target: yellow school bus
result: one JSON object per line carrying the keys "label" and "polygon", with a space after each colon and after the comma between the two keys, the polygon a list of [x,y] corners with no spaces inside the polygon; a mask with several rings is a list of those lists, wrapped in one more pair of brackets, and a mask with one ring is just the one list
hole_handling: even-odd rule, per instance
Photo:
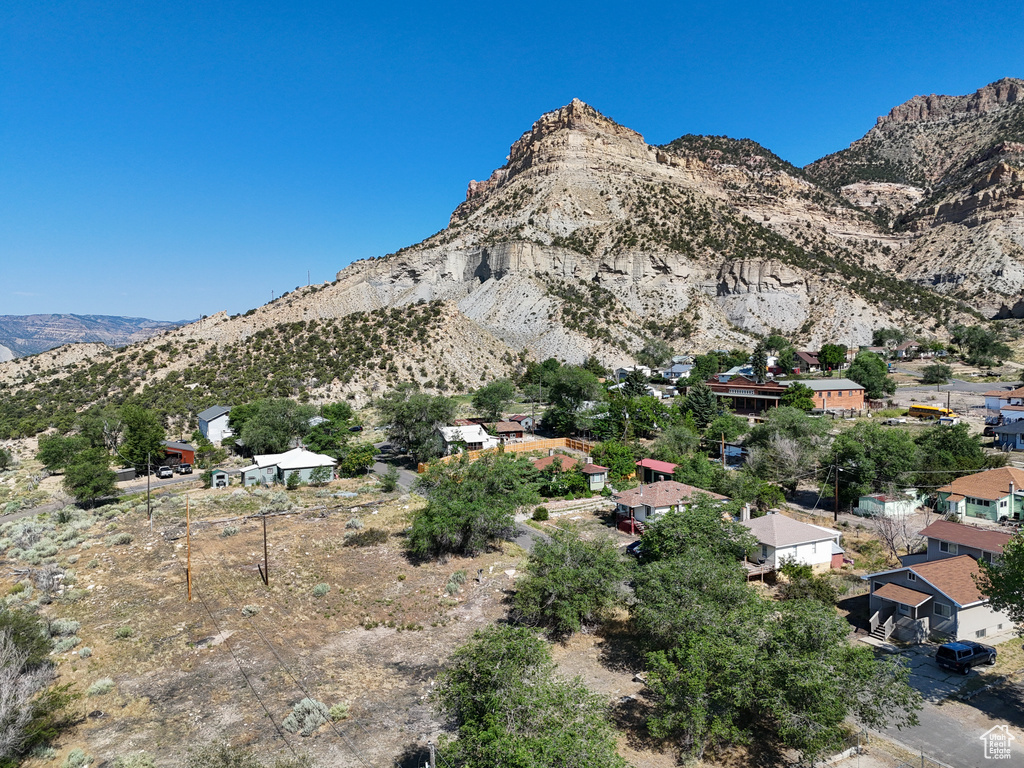
{"label": "yellow school bus", "polygon": [[932,419],[936,420],[944,417],[949,418],[959,418],[958,414],[947,408],[938,406],[913,404],[908,411],[908,415],[914,417],[925,419]]}

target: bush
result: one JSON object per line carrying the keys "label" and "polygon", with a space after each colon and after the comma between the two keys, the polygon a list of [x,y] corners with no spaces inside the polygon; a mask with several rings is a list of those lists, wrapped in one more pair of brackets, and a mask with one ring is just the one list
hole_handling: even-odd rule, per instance
{"label": "bush", "polygon": [[387,532],[382,529],[372,528],[361,532],[347,535],[344,541],[344,546],[360,547],[377,545],[385,543],[388,538]]}
{"label": "bush", "polygon": [[115,639],[126,639],[130,638],[134,636],[135,632],[133,628],[129,626],[121,626],[115,633]]}
{"label": "bush", "polygon": [[286,486],[287,490],[291,491],[297,489],[301,484],[301,479],[297,471],[294,471],[287,476]]}
{"label": "bush", "polygon": [[80,628],[80,622],[69,619],[57,619],[50,622],[49,629],[51,636],[55,637],[59,636],[72,635],[76,634]]}
{"label": "bush", "polygon": [[76,636],[61,637],[54,645],[54,653],[64,653],[76,647],[82,641]]}
{"label": "bush", "polygon": [[130,755],[120,756],[114,761],[113,768],[155,768],[155,762],[153,757],[147,752],[141,752]]}
{"label": "bush", "polygon": [[330,710],[323,703],[307,697],[303,699],[294,706],[292,711],[282,723],[282,727],[291,733],[299,733],[303,736],[309,736],[322,725],[328,722]]}
{"label": "bush", "polygon": [[381,487],[382,491],[389,493],[394,491],[398,485],[399,474],[397,469],[393,466],[389,466],[385,472],[380,478]]}
{"label": "bush", "polygon": [[545,521],[549,519],[549,512],[546,507],[540,506],[535,509],[531,518],[535,521]]}
{"label": "bush", "polygon": [[348,529],[358,530],[363,528],[363,522],[359,517],[354,517],[348,520],[345,527]]}
{"label": "bush", "polygon": [[89,755],[79,748],[75,748],[70,752],[65,760],[61,765],[61,768],[81,768],[90,764],[93,762],[93,757]]}
{"label": "bush", "polygon": [[92,656],[92,649],[89,647],[82,647],[78,652],[79,658],[88,658]]}
{"label": "bush", "polygon": [[250,604],[246,604],[241,610],[241,615],[247,618],[255,615],[259,613],[261,609],[260,606]]}
{"label": "bush", "polygon": [[312,592],[313,596],[318,597],[324,597],[329,593],[330,589],[328,583],[319,583],[313,588]]}
{"label": "bush", "polygon": [[450,576],[445,586],[445,592],[449,595],[453,595],[458,592],[460,587],[465,583],[467,576],[467,572],[464,570],[458,570]]}
{"label": "bush", "polygon": [[93,683],[87,690],[87,696],[98,696],[105,695],[111,692],[115,686],[114,681],[110,678],[101,678]]}
{"label": "bush", "polygon": [[107,540],[108,545],[114,546],[130,544],[133,540],[133,536],[125,531],[114,535]]}
{"label": "bush", "polygon": [[348,705],[342,703],[338,703],[331,706],[329,713],[330,719],[334,722],[346,719],[349,714],[349,709]]}
{"label": "bush", "polygon": [[222,531],[220,535],[225,538],[239,534],[239,528],[236,526],[226,526]]}

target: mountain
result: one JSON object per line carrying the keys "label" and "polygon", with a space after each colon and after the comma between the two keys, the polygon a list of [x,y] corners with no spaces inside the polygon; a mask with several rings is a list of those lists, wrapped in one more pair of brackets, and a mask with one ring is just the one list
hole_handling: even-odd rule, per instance
{"label": "mountain", "polygon": [[917,96],[889,111],[866,135],[846,149],[816,161],[804,169],[808,177],[872,215],[888,231],[903,241],[892,262],[897,275],[918,285],[972,302],[986,316],[1024,316],[1024,305],[1020,301],[1024,288],[1024,81],[1007,77],[966,96]]}
{"label": "mountain", "polygon": [[186,321],[174,322],[156,321],[147,319],[115,316],[60,314],[39,314],[23,316],[0,315],[0,361],[37,354],[67,344],[89,342],[101,343],[110,346],[122,346],[149,338],[157,334],[183,325]]}

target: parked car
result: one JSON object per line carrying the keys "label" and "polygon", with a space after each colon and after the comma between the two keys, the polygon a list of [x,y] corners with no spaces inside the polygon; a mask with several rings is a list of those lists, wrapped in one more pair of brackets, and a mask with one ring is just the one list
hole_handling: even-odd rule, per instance
{"label": "parked car", "polygon": [[887,418],[882,423],[886,425],[892,425],[907,424],[908,420],[905,418]]}
{"label": "parked car", "polygon": [[625,549],[626,553],[635,557],[640,557],[641,553],[641,548],[642,540],[637,540],[628,545]]}
{"label": "parked car", "polygon": [[990,426],[985,426],[983,430],[983,436],[988,437],[995,437],[994,427]]}
{"label": "parked car", "polygon": [[156,468],[156,476],[159,478],[173,478],[173,469],[169,466],[160,466]]}
{"label": "parked car", "polygon": [[191,464],[187,463],[183,463],[174,467],[174,471],[179,474],[185,475],[186,474],[192,474],[193,468]]}
{"label": "parked car", "polygon": [[992,665],[996,662],[997,652],[994,647],[975,642],[966,640],[947,643],[939,647],[935,656],[938,666],[958,672],[966,675],[972,667],[983,664]]}

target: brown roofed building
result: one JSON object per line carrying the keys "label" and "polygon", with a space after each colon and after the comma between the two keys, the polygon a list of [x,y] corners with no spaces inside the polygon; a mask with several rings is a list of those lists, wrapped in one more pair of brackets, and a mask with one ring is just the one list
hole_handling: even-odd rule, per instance
{"label": "brown roofed building", "polygon": [[562,454],[555,453],[551,455],[534,460],[533,465],[538,471],[542,471],[554,464],[558,465],[562,471],[567,471],[579,465],[578,459]]}
{"label": "brown roofed building", "polygon": [[928,542],[926,560],[931,561],[962,555],[968,555],[975,559],[990,562],[1002,554],[1004,546],[1013,538],[1012,534],[1002,531],[984,529],[939,519],[920,531],[920,535],[926,537]]}
{"label": "brown roofed building", "polygon": [[494,426],[494,431],[503,442],[513,439],[518,439],[524,436],[524,427],[519,423],[511,421],[499,421]]}
{"label": "brown roofed building", "polygon": [[739,414],[759,414],[771,408],[778,407],[779,402],[786,387],[773,381],[760,384],[743,376],[736,376],[724,384],[716,379],[709,380],[707,384],[715,393],[718,398],[727,401],[733,411]]}
{"label": "brown roofed building", "polygon": [[938,498],[937,509],[941,512],[956,514],[968,518],[981,518],[995,522],[1003,520],[1020,520],[1024,505],[1024,470],[1011,467],[1001,467],[958,478],[951,483],[937,489]]}
{"label": "brown roofed building", "polygon": [[727,497],[685,484],[670,480],[665,480],[618,493],[612,497],[615,502],[619,529],[633,533],[642,532],[644,523],[650,522],[673,508],[684,508],[698,499],[702,494],[716,501],[727,501]]}

